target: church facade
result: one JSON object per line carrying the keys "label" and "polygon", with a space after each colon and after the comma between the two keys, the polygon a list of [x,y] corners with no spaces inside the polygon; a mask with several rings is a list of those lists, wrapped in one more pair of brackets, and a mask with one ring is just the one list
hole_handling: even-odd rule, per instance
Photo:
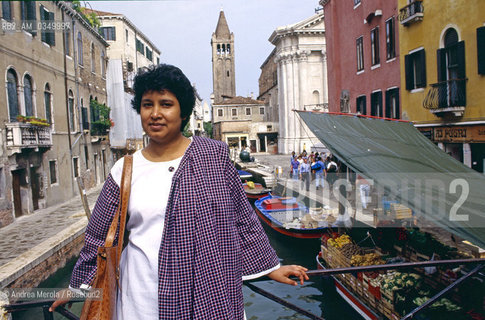
{"label": "church facade", "polygon": [[277,28],[268,39],[276,48],[271,54],[277,66],[277,87],[278,100],[278,149],[279,153],[287,154],[293,151],[299,153],[304,150],[309,151],[312,146],[319,144],[318,139],[313,135],[294,110],[307,110],[328,111],[327,71],[326,58],[326,49],[324,19],[323,13],[319,13],[301,22]]}

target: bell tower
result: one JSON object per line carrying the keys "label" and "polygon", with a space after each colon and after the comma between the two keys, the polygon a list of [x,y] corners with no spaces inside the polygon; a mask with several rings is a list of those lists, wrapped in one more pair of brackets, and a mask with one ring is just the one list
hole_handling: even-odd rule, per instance
{"label": "bell tower", "polygon": [[230,32],[223,10],[221,9],[215,32],[212,35],[211,43],[212,49],[213,88],[214,100],[215,103],[222,102],[224,98],[236,96],[235,83],[234,38],[234,34]]}

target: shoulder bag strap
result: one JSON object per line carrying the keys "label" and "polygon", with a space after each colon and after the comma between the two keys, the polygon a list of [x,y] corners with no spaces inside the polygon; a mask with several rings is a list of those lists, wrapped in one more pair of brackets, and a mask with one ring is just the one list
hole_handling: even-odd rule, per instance
{"label": "shoulder bag strap", "polygon": [[118,208],[115,216],[111,224],[106,238],[105,247],[112,247],[115,238],[116,230],[119,223],[118,249],[118,253],[117,258],[119,262],[123,245],[122,244],[125,227],[127,212],[128,204],[130,196],[133,159],[132,155],[125,155],[124,158],[124,162],[121,182],[120,191],[120,198]]}

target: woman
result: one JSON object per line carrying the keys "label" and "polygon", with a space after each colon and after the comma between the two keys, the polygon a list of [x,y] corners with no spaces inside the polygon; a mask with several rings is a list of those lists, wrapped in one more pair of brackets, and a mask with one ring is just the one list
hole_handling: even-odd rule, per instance
{"label": "woman", "polygon": [[[133,155],[132,187],[128,210],[129,216],[126,227],[129,232],[129,240],[120,260],[121,280],[121,289],[118,294],[116,319],[243,319],[242,280],[267,275],[276,281],[296,285],[295,281],[288,279],[290,275],[297,276],[301,283],[308,278],[302,266],[280,266],[278,259],[245,195],[236,170],[229,160],[227,145],[221,142],[199,137],[187,138],[181,134],[188,121],[195,102],[194,89],[180,69],[169,65],[159,65],[135,77],[133,107],[140,115],[143,129],[150,139],[147,146]],[[123,163],[122,159],[114,165],[99,197],[86,230],[85,244],[73,272],[70,288],[88,287],[95,275],[96,271],[96,255],[98,247],[103,245],[108,228],[118,206],[119,188]],[[68,301],[58,300],[52,305],[51,310]]]}

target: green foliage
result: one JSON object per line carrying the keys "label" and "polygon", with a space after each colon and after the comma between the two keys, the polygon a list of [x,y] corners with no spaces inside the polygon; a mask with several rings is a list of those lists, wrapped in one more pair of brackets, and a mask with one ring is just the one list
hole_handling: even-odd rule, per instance
{"label": "green foliage", "polygon": [[76,0],[72,1],[73,9],[81,15],[85,21],[87,21],[94,29],[98,30],[101,25],[101,23],[99,19],[95,13],[93,12],[86,14],[85,9],[85,8],[81,6],[81,1]]}
{"label": "green foliage", "polygon": [[206,135],[210,138],[213,138],[213,127],[211,122],[204,122],[203,125],[204,131],[208,134]]}
{"label": "green foliage", "polygon": [[183,132],[182,133],[186,138],[187,136],[187,138],[192,136],[193,134],[190,130],[190,122],[188,122],[184,128]]}
{"label": "green foliage", "polygon": [[114,125],[113,121],[109,118],[110,108],[104,104],[100,104],[95,100],[90,100],[91,122],[91,135],[107,135],[109,129]]}

